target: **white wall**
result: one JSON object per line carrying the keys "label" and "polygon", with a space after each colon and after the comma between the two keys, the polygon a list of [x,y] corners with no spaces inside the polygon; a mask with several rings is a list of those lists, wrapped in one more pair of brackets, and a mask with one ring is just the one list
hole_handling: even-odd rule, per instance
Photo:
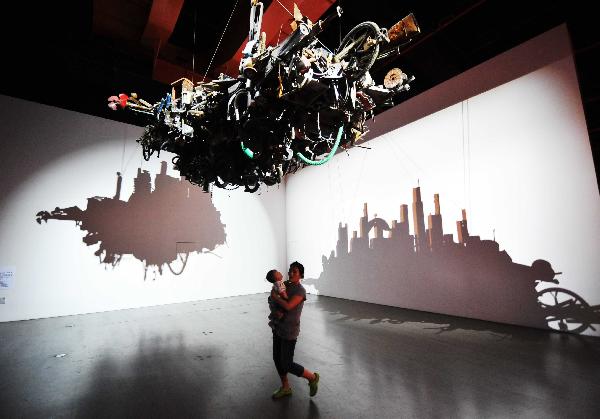
{"label": "white wall", "polygon": [[[38,318],[137,307],[254,293],[267,291],[270,285],[263,279],[267,270],[285,264],[285,186],[271,187],[254,194],[213,190],[213,203],[219,213],[211,212],[210,194],[202,194],[199,209],[189,208],[181,214],[190,224],[190,230],[201,231],[204,225],[216,232],[221,228],[221,244],[190,253],[182,275],[173,275],[164,263],[159,273],[159,264],[148,266],[145,279],[144,263],[129,251],[116,266],[102,262],[94,254],[100,244],[88,246],[81,240],[87,234],[72,221],[51,219],[46,223],[36,224],[36,213],[75,206],[86,211],[89,199],[95,196],[112,198],[115,194],[116,172],[122,172],[123,180],[120,201],[128,201],[133,191],[133,181],[139,168],[149,171],[153,178],[160,170],[161,160],[170,162],[171,156],[165,154],[144,162],[136,140],[142,132],[141,128],[7,97],[0,96],[1,121],[0,128],[0,154],[2,158],[2,181],[0,188],[0,267],[16,267],[16,276],[9,289],[0,289],[0,298],[5,297],[5,304],[0,304],[0,321]],[[160,250],[169,227],[157,235],[154,223],[165,223],[165,207],[161,203],[163,212],[159,214],[153,205],[146,205],[143,212],[132,218],[117,210],[110,214],[111,223],[100,228],[106,243],[117,240],[123,230],[138,236],[139,243],[150,256]],[[169,162],[167,176],[179,177]],[[211,217],[218,217],[223,225],[205,221]],[[182,238],[170,237],[176,241],[191,240],[184,232]],[[154,237],[143,237],[148,230],[155,231]],[[173,261],[175,270],[182,264]]]}
{"label": "white wall", "polygon": [[[379,116],[370,125],[369,150],[358,148],[339,154],[324,167],[309,167],[288,178],[285,186],[267,188],[259,194],[213,190],[213,199],[227,242],[191,254],[182,275],[173,275],[165,266],[151,265],[146,272],[140,258],[127,251],[116,267],[102,262],[94,255],[100,245],[88,246],[82,241],[86,234],[72,221],[52,219],[45,223],[35,223],[38,211],[74,207],[86,210],[89,197],[113,197],[117,170],[123,174],[120,202],[129,201],[138,167],[156,176],[162,160],[170,161],[169,156],[144,162],[136,142],[141,128],[1,96],[0,154],[3,158],[0,191],[0,267],[16,267],[16,276],[9,289],[0,289],[0,321],[46,317],[145,306],[268,291],[263,275],[269,268],[284,268],[284,263],[299,260],[305,264],[308,288],[326,295],[477,318],[540,327],[547,326],[535,292],[548,287],[561,287],[593,305],[599,304],[600,201],[568,36],[561,26],[400,105]],[[408,204],[412,235],[412,188],[420,184],[425,216],[433,211],[433,193],[440,193],[444,232],[455,234],[462,207],[467,209],[470,234],[489,241],[495,236],[500,252],[493,253],[497,264],[487,264],[484,256],[454,264],[451,256],[421,255],[416,258],[382,252],[347,258],[333,270],[329,253],[336,248],[339,222],[348,225],[349,234],[358,229],[364,202],[368,203],[369,219],[399,220],[399,205]],[[122,218],[117,210],[107,236],[113,239],[124,229],[140,236],[145,250],[162,249],[164,236],[144,237],[143,223],[117,227]],[[559,275],[560,285],[532,283],[538,273],[531,265],[538,259],[546,260]],[[187,211],[184,216],[194,228],[211,217],[210,201],[197,212]],[[164,215],[149,204],[141,216],[147,224],[165,224]],[[472,272],[486,273],[485,279]],[[169,167],[168,176],[177,177]]]}
{"label": "white wall", "polygon": [[[535,292],[548,287],[560,287],[577,294],[591,305],[600,304],[600,239],[600,201],[586,126],[567,31],[561,26],[538,37],[380,115],[371,126],[371,139],[363,145],[372,149],[354,148],[347,153],[339,153],[326,167],[306,168],[289,178],[286,190],[288,261],[299,260],[306,266],[306,283],[314,285],[313,291],[327,295],[429,311],[545,328],[547,311],[540,311]],[[420,184],[427,228],[427,214],[433,213],[433,193],[440,193],[444,233],[452,233],[457,242],[456,221],[461,219],[461,209],[467,209],[469,233],[496,242],[512,259],[512,263],[467,268],[446,258],[437,259],[430,255],[416,263],[413,256],[393,256],[383,259],[374,250],[366,256],[351,255],[335,268],[326,269],[331,251],[336,249],[339,222],[348,225],[349,234],[358,229],[364,203],[368,203],[369,219],[379,216],[389,222],[399,219],[399,205],[408,204],[411,235],[413,234],[412,189]],[[543,283],[534,288],[532,262],[544,259],[557,271],[560,284]],[[477,270],[487,273],[485,278],[473,274]],[[600,334],[587,328],[586,334]],[[597,317],[588,310],[586,316]]]}

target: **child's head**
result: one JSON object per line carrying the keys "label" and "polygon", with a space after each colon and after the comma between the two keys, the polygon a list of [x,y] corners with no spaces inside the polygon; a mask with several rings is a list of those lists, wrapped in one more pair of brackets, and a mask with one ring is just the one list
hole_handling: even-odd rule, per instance
{"label": "child's head", "polygon": [[275,269],[268,271],[266,275],[266,280],[271,283],[274,283],[282,280],[282,274],[278,271]]}

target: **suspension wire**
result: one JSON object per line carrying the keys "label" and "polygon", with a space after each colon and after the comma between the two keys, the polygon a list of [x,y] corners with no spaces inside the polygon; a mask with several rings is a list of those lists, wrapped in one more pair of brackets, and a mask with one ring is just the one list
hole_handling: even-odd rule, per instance
{"label": "suspension wire", "polygon": [[[339,41],[338,45],[341,45],[342,39],[342,16],[339,16],[338,18],[339,36]],[[338,0],[338,7],[342,8],[342,0]]]}
{"label": "suspension wire", "polygon": [[464,127],[467,125],[468,103],[462,100],[461,105],[462,133],[462,142],[463,164],[463,186],[464,204],[467,208],[470,213],[471,208],[469,204],[470,200],[470,195],[468,185],[468,144],[467,131]]}
{"label": "suspension wire", "polygon": [[238,4],[239,0],[236,0],[232,11],[228,19],[217,45],[205,72],[203,76],[202,81],[204,81],[208,73],[218,50],[228,26]]}
{"label": "suspension wire", "polygon": [[384,137],[389,146],[398,162],[398,166],[404,173],[407,177],[407,178],[411,178],[414,174],[406,167],[400,156],[397,152],[393,144],[393,140],[391,136],[388,136]]}
{"label": "suspension wire", "polygon": [[332,51],[319,39],[317,38],[318,43],[326,49],[330,54],[334,55]]}
{"label": "suspension wire", "polygon": [[[329,196],[332,197],[333,195],[332,185],[332,181],[331,164],[327,165],[328,182],[329,190]],[[336,215],[334,205],[329,205],[330,213],[330,220],[332,224],[336,221],[335,218]]]}
{"label": "suspension wire", "polygon": [[[388,142],[391,146],[392,151],[397,158],[398,156],[395,152],[395,148],[402,153],[408,162],[410,162],[414,167],[416,169],[417,175],[423,177],[432,181],[438,179],[439,181],[439,177],[427,171],[421,167],[411,158],[409,153],[404,150],[401,146],[390,137]],[[461,204],[450,195],[444,198],[446,199],[457,207],[462,208]],[[417,179],[418,186],[420,186],[420,178]]]}
{"label": "suspension wire", "polygon": [[340,169],[340,158],[336,163],[336,167],[337,171],[339,188],[340,192],[340,199],[342,211],[341,215],[343,220],[347,220],[346,215],[346,210],[347,196],[345,191],[344,190],[343,186],[344,184],[342,175]]}
{"label": "suspension wire", "polygon": [[124,164],[126,145],[127,140],[127,136],[126,134],[127,130],[126,126],[123,126],[123,148],[121,161],[120,172],[123,173]]}
{"label": "suspension wire", "polygon": [[128,167],[131,162],[133,157],[138,154],[141,145],[138,143],[135,149],[135,150],[132,151],[127,161],[121,171],[121,173],[124,177],[125,172],[127,172]]}
{"label": "suspension wire", "polygon": [[354,193],[350,202],[350,205],[354,205],[356,201],[357,195],[360,188],[361,181],[363,177],[363,172],[368,154],[368,150],[364,151],[363,152],[363,156],[360,168],[359,174],[356,185],[354,187]]}
{"label": "suspension wire", "polygon": [[194,13],[193,37],[192,61],[192,84],[194,83],[195,69],[195,63],[196,41],[197,22],[198,6],[198,2],[196,2],[196,7]]}
{"label": "suspension wire", "polygon": [[461,103],[461,128],[462,146],[462,150],[463,172],[463,204],[464,206],[467,200],[466,195],[466,163],[465,154],[466,156],[465,147],[465,131],[464,127],[465,123],[464,110],[464,100]]}
{"label": "suspension wire", "polygon": [[282,8],[286,10],[290,16],[292,16],[293,19],[294,17],[293,13],[292,13],[288,10],[290,9],[288,9],[278,0],[276,0]]}
{"label": "suspension wire", "polygon": [[[469,208],[470,213],[472,209],[472,204],[471,200],[472,196],[471,185],[471,162],[470,139],[470,107],[469,98],[466,100],[467,132],[467,161],[468,163],[467,168],[467,172],[469,200],[468,202]],[[471,220],[473,219],[471,213]]]}
{"label": "suspension wire", "polygon": [[414,167],[419,174],[423,175],[428,175],[423,168],[420,167],[410,156],[400,145],[395,143],[393,139],[390,137],[389,142],[391,145],[393,150],[397,148],[404,156]]}

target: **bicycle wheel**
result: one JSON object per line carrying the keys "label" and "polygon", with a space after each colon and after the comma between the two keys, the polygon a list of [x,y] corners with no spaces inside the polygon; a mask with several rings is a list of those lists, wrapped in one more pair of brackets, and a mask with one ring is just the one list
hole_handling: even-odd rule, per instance
{"label": "bicycle wheel", "polygon": [[[358,80],[372,67],[379,53],[379,42],[380,28],[376,23],[367,21],[359,24],[352,29],[343,39],[335,55],[349,62],[346,72],[352,80]],[[368,45],[373,42],[375,44]]]}

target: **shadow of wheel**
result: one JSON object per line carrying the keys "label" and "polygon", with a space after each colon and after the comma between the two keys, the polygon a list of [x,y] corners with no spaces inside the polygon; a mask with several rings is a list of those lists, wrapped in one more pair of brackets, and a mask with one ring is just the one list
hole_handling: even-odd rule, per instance
{"label": "shadow of wheel", "polygon": [[545,313],[547,323],[550,328],[554,330],[579,334],[592,326],[589,319],[590,308],[589,304],[581,297],[572,291],[566,289],[555,287],[542,290],[537,294],[538,298],[538,302]]}
{"label": "shadow of wheel", "polygon": [[189,255],[189,253],[178,253],[177,257],[175,261],[169,262],[167,264],[170,271],[175,275],[181,275],[186,266]]}

